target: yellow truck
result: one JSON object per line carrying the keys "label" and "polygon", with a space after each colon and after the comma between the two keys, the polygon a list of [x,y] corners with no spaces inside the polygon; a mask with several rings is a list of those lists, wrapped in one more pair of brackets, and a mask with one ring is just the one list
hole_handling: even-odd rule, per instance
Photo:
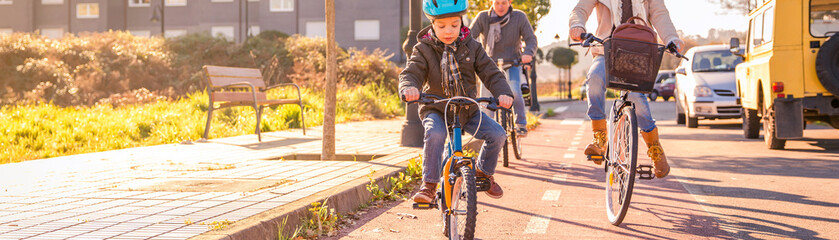
{"label": "yellow truck", "polygon": [[[839,0],[755,0],[759,3],[749,14],[750,24],[745,46],[744,62],[736,67],[737,89],[743,109],[743,130],[746,138],[758,138],[762,121],[765,142],[770,149],[783,149],[787,140],[802,138],[807,122],[822,121],[839,130],[839,37],[833,37],[839,30]],[[732,53],[739,54],[740,48],[740,40],[735,38],[730,40]]]}

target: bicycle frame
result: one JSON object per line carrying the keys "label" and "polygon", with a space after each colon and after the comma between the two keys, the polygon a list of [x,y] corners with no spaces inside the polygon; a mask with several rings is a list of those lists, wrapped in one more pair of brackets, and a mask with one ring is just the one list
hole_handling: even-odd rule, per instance
{"label": "bicycle frame", "polygon": [[453,195],[454,185],[460,173],[457,169],[467,164],[469,167],[474,169],[474,158],[464,156],[462,146],[462,127],[460,123],[460,119],[457,109],[454,115],[454,122],[451,128],[449,139],[450,140],[446,147],[447,151],[447,155],[443,160],[443,166],[441,174],[442,185],[441,186],[443,190],[440,198],[446,210],[445,211],[446,214],[451,214],[452,210],[452,203],[451,198]]}

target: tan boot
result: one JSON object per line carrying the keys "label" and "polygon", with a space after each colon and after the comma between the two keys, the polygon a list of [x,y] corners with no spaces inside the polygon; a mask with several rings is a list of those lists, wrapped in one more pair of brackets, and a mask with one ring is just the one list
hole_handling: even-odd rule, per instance
{"label": "tan boot", "polygon": [[[604,153],[604,148],[606,147],[607,131],[607,127],[606,120],[591,120],[592,125],[593,135],[594,135],[592,143],[585,147],[584,154],[591,156],[602,156]],[[602,164],[602,160],[595,160],[594,163],[598,165]]]}
{"label": "tan boot", "polygon": [[648,156],[652,159],[654,166],[654,171],[657,178],[664,178],[669,174],[670,168],[663,150],[660,143],[659,139],[658,128],[654,128],[651,132],[640,132],[648,147]]}

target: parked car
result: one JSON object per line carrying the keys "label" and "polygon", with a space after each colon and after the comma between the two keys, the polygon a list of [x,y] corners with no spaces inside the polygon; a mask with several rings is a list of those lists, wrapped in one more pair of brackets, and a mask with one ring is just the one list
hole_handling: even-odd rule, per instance
{"label": "parked car", "polygon": [[784,149],[787,140],[799,139],[803,137],[805,121],[820,121],[828,123],[833,127],[839,129],[839,66],[839,38],[836,33],[839,32],[839,21],[836,17],[839,7],[836,0],[770,0],[754,5],[748,16],[748,20],[750,32],[744,42],[746,47],[740,46],[740,39],[732,39],[731,46],[733,53],[745,50],[744,63],[737,67],[736,72],[739,93],[743,109],[743,130],[746,138],[759,138],[761,127],[767,147],[771,149]]}
{"label": "parked car", "polygon": [[587,81],[585,81],[580,87],[580,100],[586,101],[587,99]]}
{"label": "parked car", "polygon": [[712,46],[701,46],[690,49],[685,55],[689,60],[683,60],[676,70],[677,78],[675,93],[676,98],[677,122],[685,125],[689,128],[697,128],[699,119],[706,119],[711,120],[741,118],[741,107],[738,101],[737,88],[735,74],[735,67],[742,62],[742,58],[732,53],[727,45],[714,45]]}
{"label": "parked car", "polygon": [[675,70],[663,70],[658,73],[653,91],[647,95],[650,101],[656,101],[658,97],[663,97],[664,101],[668,101],[673,95],[673,88],[670,88],[670,85],[667,86],[667,88],[661,88],[666,86],[662,83],[670,78],[675,77]]}

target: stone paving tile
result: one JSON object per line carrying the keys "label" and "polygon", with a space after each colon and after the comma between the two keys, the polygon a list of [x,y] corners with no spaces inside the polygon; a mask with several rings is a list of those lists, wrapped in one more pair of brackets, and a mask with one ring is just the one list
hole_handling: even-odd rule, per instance
{"label": "stone paving tile", "polygon": [[[320,153],[320,140],[312,136],[301,137],[299,131],[267,133],[263,137],[279,139],[292,138],[306,140],[292,145],[260,147],[273,141],[256,143],[254,136],[242,136],[189,145],[172,144],[70,156],[12,164],[0,165],[0,176],[12,176],[0,189],[0,238],[46,237],[78,239],[149,239],[185,239],[209,231],[206,225],[186,225],[187,220],[195,223],[227,220],[234,221],[249,217],[347,181],[366,177],[371,169],[377,169],[406,160],[385,157],[375,160],[381,164],[348,161],[328,162],[323,161],[265,160],[295,153]],[[236,192],[174,192],[128,191],[119,187],[140,179],[283,179],[296,181],[271,189],[263,189],[248,193]],[[379,129],[385,126],[396,129],[402,124],[398,121],[380,121],[365,123],[354,123],[338,128],[354,130],[342,132],[337,142],[339,154],[383,154],[399,155],[399,150],[416,154],[418,149],[399,148],[393,143],[398,142],[399,132],[383,134],[362,129]],[[233,164],[234,168],[214,171],[175,171],[139,169],[134,167],[163,165],[171,162],[189,164],[208,163]],[[347,139],[377,139],[362,142]],[[285,195],[272,193],[283,188]],[[72,168],[62,167],[69,163],[74,163]]]}

